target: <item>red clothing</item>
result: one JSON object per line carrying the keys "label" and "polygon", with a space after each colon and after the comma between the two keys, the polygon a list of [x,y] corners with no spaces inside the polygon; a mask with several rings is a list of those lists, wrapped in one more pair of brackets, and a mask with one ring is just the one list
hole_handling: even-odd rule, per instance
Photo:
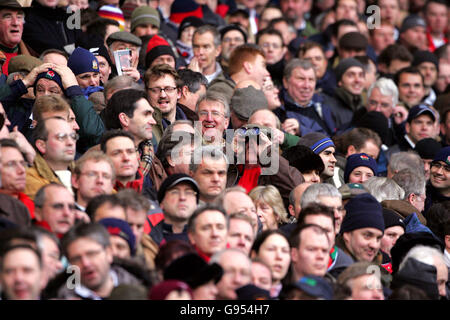
{"label": "red clothing", "polygon": [[124,186],[120,181],[116,180],[116,182],[114,188],[117,192],[118,191],[122,189],[129,188],[134,190],[140,193],[142,192],[144,177],[140,169],[138,169],[137,175],[137,179],[129,182]]}
{"label": "red clothing", "polygon": [[[436,48],[432,38],[429,28],[426,33],[427,40],[428,42],[428,49],[430,52],[434,52],[437,48]],[[443,39],[442,39],[446,45],[448,43],[448,39],[445,37],[445,33],[444,32]]]}
{"label": "red clothing", "polygon": [[31,219],[34,219],[35,217],[34,211],[35,207],[34,203],[25,193],[19,192],[17,195],[19,200],[27,207],[30,214]]}
{"label": "red clothing", "polygon": [[254,188],[259,185],[258,184],[258,180],[261,174],[261,169],[260,165],[255,167],[249,168],[244,168],[243,174],[238,183],[239,186],[241,186],[246,189],[247,193],[248,193]]}
{"label": "red clothing", "polygon": [[11,49],[12,48],[5,47],[1,45],[0,46],[0,50],[5,54],[6,58],[6,60],[2,68],[2,73],[8,76],[8,67],[10,59],[18,55],[19,48],[17,45],[16,47]]}

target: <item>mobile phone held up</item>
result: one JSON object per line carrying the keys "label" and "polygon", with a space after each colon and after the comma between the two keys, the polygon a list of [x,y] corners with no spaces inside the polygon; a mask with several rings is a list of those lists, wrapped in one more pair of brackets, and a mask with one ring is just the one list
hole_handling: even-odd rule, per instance
{"label": "mobile phone held up", "polygon": [[122,70],[124,69],[122,68],[127,68],[131,67],[131,50],[129,49],[123,49],[125,50],[120,50],[114,51],[114,57],[117,73],[119,76],[123,74]]}

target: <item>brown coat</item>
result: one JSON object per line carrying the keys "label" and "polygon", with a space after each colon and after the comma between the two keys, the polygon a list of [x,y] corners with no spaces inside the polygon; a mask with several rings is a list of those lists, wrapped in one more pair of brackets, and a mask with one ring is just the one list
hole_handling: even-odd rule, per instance
{"label": "brown coat", "polygon": [[426,225],[427,221],[425,217],[418,211],[419,210],[407,201],[405,200],[385,200],[381,202],[381,204],[384,208],[390,209],[394,211],[404,218],[415,212],[417,215],[420,222],[424,225]]}

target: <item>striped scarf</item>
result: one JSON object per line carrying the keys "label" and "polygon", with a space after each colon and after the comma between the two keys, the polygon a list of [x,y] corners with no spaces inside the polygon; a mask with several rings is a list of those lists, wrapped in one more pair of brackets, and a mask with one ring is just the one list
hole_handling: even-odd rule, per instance
{"label": "striped scarf", "polygon": [[140,170],[145,177],[149,172],[153,162],[154,152],[154,150],[151,139],[150,139],[140,143],[139,147],[141,160],[140,163]]}

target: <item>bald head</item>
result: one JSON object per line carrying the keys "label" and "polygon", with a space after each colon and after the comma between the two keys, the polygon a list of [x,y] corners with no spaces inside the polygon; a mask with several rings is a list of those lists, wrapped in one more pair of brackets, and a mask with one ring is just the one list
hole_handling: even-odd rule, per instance
{"label": "bald head", "polygon": [[262,126],[264,126],[275,129],[281,129],[281,125],[279,120],[275,114],[271,111],[266,109],[260,109],[262,110],[258,110],[251,115],[248,121],[249,124],[256,124]]}

